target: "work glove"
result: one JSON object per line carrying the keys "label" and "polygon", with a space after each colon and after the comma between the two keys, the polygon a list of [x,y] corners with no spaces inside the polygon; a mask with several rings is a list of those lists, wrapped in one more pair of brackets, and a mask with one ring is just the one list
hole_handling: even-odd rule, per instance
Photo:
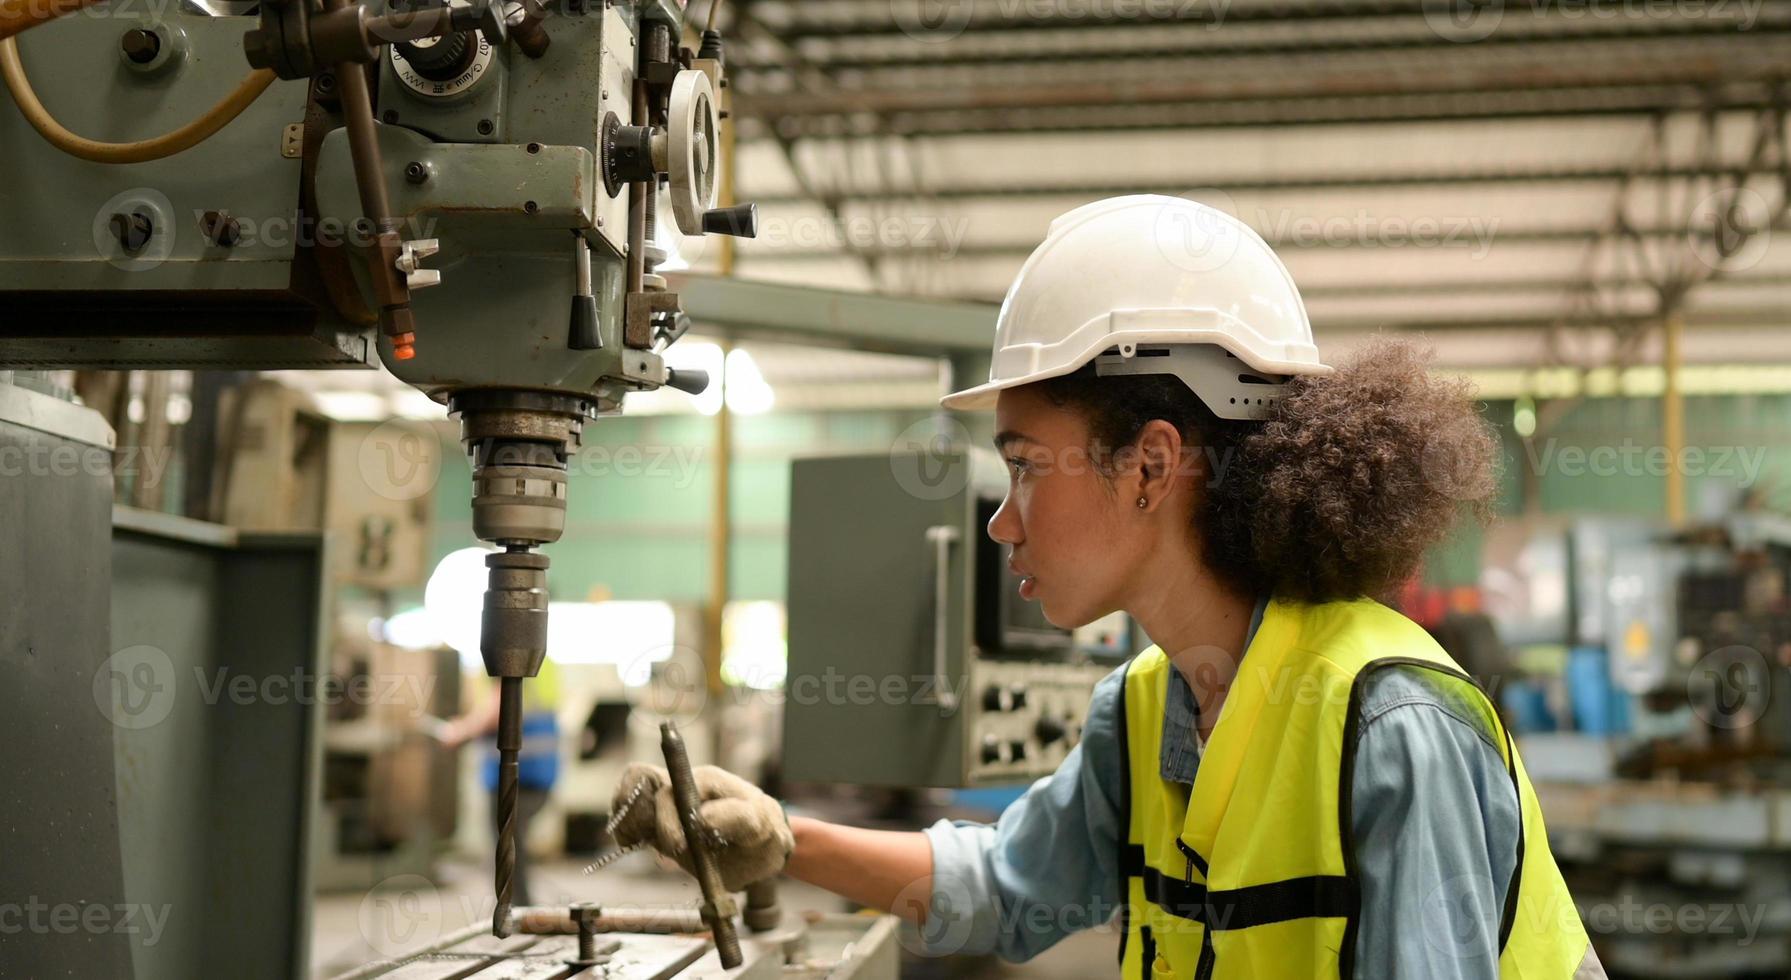
{"label": "work glove", "polygon": [[[725,888],[735,892],[781,871],[794,847],[793,835],[781,805],[753,784],[717,766],[697,766],[692,773],[699,794],[699,815],[713,835],[711,852]],[[666,768],[635,762],[626,768],[611,803],[611,813],[616,822],[613,832],[618,845],[625,847],[646,841],[691,874],[695,875]]]}

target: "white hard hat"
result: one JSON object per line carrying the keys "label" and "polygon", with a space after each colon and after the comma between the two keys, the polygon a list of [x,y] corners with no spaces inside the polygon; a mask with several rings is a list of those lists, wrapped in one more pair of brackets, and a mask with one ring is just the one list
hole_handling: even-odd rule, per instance
{"label": "white hard hat", "polygon": [[1305,308],[1286,268],[1262,238],[1232,214],[1182,198],[1135,194],[1090,203],[1056,218],[1011,285],[998,314],[989,382],[943,397],[946,408],[968,410],[992,407],[1000,390],[1068,374],[1093,361],[1099,374],[1172,374],[1181,378],[1220,419],[1263,419],[1289,375],[1331,373],[1319,359]]}

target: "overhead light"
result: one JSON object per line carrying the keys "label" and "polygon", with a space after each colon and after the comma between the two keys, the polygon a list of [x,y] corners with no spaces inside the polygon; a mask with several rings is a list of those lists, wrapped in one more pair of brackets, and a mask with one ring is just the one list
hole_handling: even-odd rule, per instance
{"label": "overhead light", "polygon": [[774,392],[765,380],[755,361],[747,350],[736,348],[727,354],[723,388],[727,405],[731,411],[742,415],[760,414],[770,410],[774,402]]}
{"label": "overhead light", "polygon": [[319,390],[312,394],[320,411],[333,420],[347,422],[382,421],[392,416],[391,408],[383,394],[362,390]]}

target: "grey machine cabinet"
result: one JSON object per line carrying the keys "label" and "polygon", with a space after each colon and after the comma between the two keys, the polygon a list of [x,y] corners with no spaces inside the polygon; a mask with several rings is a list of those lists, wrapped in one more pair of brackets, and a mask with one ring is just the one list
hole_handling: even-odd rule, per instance
{"label": "grey machine cabinet", "polygon": [[891,786],[968,787],[1025,781],[1055,770],[1080,737],[1091,689],[1129,650],[1129,639],[1110,639],[1097,650],[1043,621],[1035,605],[1019,602],[1004,548],[989,539],[984,529],[1005,491],[1005,476],[993,455],[957,449],[801,459],[792,463],[788,587],[788,672],[785,689],[784,776],[793,780]]}
{"label": "grey machine cabinet", "polygon": [[0,870],[0,900],[42,906],[42,923],[0,936],[0,976],[183,978],[216,975],[221,963],[237,978],[304,978],[308,972],[309,840],[319,761],[317,688],[292,686],[289,679],[319,680],[325,547],[319,534],[240,534],[226,527],[112,506],[113,432],[97,413],[40,391],[0,382],[0,696],[1,791]]}

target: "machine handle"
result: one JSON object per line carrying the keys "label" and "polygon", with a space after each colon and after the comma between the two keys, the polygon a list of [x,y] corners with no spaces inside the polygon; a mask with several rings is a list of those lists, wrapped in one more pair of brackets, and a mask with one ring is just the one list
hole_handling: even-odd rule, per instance
{"label": "machine handle", "polygon": [[706,210],[701,217],[701,231],[706,234],[717,234],[745,238],[756,238],[758,218],[755,204],[748,203],[725,208]]}
{"label": "machine handle", "polygon": [[710,379],[707,370],[689,368],[667,368],[666,385],[693,395],[700,394],[707,389]]}
{"label": "machine handle", "polygon": [[951,525],[936,525],[926,528],[926,539],[934,545],[934,634],[933,667],[935,690],[934,702],[944,714],[954,711],[958,705],[957,693],[952,690],[947,670],[948,643],[949,583],[951,548],[960,538],[960,529]]}

